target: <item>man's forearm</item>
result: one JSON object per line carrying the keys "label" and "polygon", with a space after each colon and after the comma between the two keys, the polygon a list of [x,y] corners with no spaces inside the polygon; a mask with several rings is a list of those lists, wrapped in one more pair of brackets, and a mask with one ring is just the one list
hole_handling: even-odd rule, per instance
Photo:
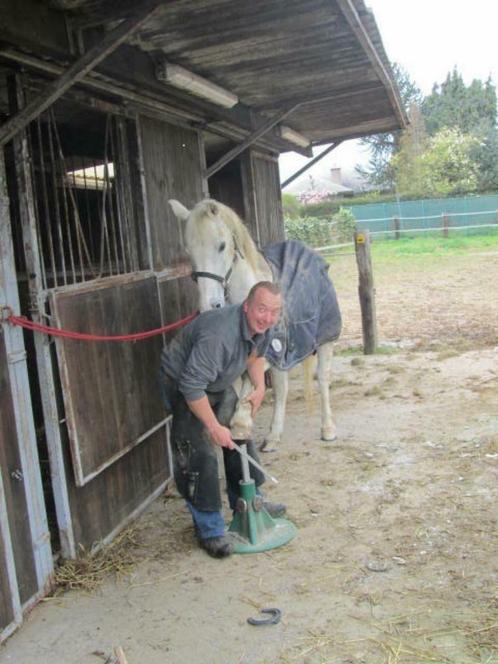
{"label": "man's forearm", "polygon": [[264,390],[265,384],[264,378],[266,361],[265,361],[264,357],[250,357],[247,362],[247,372],[253,386],[255,390]]}
{"label": "man's forearm", "polygon": [[187,400],[187,405],[193,413],[204,425],[209,431],[220,424],[219,423],[212,409],[207,396],[204,396],[199,399],[190,401]]}
{"label": "man's forearm", "polygon": [[229,429],[220,424],[210,404],[207,395],[197,400],[187,401],[188,406],[192,412],[203,424],[209,433],[211,439],[214,444],[231,449],[234,447]]}

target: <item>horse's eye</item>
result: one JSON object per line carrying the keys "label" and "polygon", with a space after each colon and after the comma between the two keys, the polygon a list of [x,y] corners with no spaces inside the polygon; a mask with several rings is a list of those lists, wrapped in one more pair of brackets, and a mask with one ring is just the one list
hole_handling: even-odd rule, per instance
{"label": "horse's eye", "polygon": [[219,251],[220,253],[225,250],[226,246],[226,243],[224,242],[222,242],[219,248]]}

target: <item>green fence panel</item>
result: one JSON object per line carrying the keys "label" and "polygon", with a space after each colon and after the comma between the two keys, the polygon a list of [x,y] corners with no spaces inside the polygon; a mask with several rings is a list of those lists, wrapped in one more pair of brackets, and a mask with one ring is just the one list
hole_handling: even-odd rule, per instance
{"label": "green fence panel", "polygon": [[359,227],[374,232],[392,233],[394,229],[394,219],[398,217],[400,229],[404,231],[418,229],[442,228],[444,214],[448,217],[449,228],[472,226],[477,225],[498,224],[498,193],[489,195],[415,200],[387,203],[356,205],[348,206],[357,220]]}

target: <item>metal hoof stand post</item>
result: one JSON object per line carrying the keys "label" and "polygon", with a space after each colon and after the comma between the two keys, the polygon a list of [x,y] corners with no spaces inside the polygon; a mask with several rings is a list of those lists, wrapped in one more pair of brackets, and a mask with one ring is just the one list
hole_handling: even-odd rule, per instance
{"label": "metal hoof stand post", "polygon": [[247,454],[246,445],[242,444],[238,450],[241,455],[243,478],[240,483],[241,494],[237,502],[235,514],[228,531],[234,535],[234,553],[256,553],[276,548],[285,544],[295,537],[297,530],[293,523],[284,518],[272,518],[263,506],[263,498],[257,494],[254,480],[250,478],[249,469],[249,461],[253,461]]}

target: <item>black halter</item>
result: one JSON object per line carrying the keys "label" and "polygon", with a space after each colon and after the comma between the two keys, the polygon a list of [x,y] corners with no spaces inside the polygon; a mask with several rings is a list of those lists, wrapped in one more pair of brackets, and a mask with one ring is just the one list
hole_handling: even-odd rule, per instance
{"label": "black halter", "polygon": [[234,244],[234,255],[232,263],[227,272],[224,278],[223,277],[214,273],[202,271],[192,271],[191,274],[192,278],[196,283],[199,277],[213,279],[221,284],[225,292],[225,296],[226,296],[229,284],[229,281],[232,274],[234,265],[239,256],[243,259],[243,256],[236,243],[235,238],[233,238]]}
{"label": "black halter", "polygon": [[191,277],[196,283],[199,277],[208,278],[212,279],[220,283],[226,292],[228,286],[229,280],[233,270],[233,262],[232,264],[224,277],[213,273],[202,271],[191,271]]}

